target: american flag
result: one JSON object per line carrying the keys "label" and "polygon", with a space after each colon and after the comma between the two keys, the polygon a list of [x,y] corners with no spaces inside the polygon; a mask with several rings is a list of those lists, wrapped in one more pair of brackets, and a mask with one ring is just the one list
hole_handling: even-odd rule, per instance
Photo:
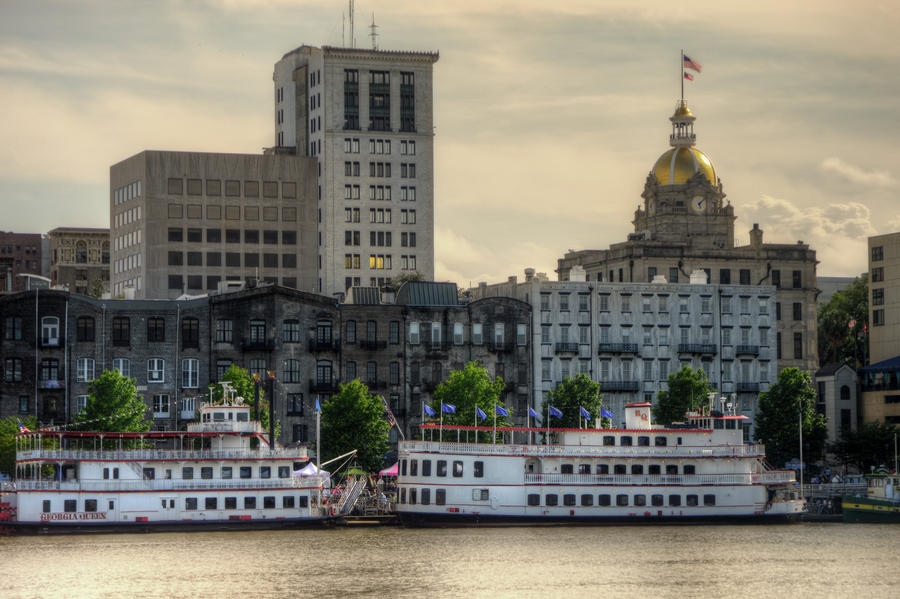
{"label": "american flag", "polygon": [[693,81],[694,79],[694,77],[689,73],[684,73],[684,78],[688,80]]}
{"label": "american flag", "polygon": [[17,422],[20,433],[28,433],[32,432],[20,421],[22,420],[17,419]]}
{"label": "american flag", "polygon": [[383,396],[379,396],[385,408],[385,411],[388,418],[389,422],[392,427],[396,425],[396,421],[391,409],[388,403]]}
{"label": "american flag", "polygon": [[683,54],[683,66],[684,68],[693,70],[697,72],[701,72],[702,68],[700,64],[692,60],[685,54]]}

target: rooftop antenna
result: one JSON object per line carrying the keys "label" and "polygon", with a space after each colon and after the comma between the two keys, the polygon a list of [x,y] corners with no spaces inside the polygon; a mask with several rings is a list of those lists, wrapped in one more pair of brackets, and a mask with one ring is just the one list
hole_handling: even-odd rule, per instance
{"label": "rooftop antenna", "polygon": [[376,30],[377,26],[375,23],[374,10],[372,16],[372,23],[369,27],[371,31],[370,36],[372,39],[372,50],[377,50],[377,43],[376,39],[378,34]]}
{"label": "rooftop antenna", "polygon": [[350,47],[355,49],[355,34],[354,30],[355,10],[355,0],[349,0],[349,14],[350,36]]}

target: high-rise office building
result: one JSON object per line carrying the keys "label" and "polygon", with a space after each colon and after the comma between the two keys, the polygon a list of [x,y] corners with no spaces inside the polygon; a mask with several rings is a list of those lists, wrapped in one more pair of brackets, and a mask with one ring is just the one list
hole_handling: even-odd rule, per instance
{"label": "high-rise office building", "polygon": [[275,146],[267,151],[274,154],[291,153],[313,157],[317,163],[317,292],[340,295],[353,285],[382,285],[397,275],[419,273],[429,280],[434,278],[434,241],[433,106],[432,67],[440,56],[436,53],[303,46],[287,53],[274,67],[274,100]]}

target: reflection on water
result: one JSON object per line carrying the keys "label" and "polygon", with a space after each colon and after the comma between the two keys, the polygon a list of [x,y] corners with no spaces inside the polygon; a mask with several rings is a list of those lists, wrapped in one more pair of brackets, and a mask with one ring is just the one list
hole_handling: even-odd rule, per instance
{"label": "reflection on water", "polygon": [[670,597],[845,597],[853,593],[862,599],[895,596],[900,585],[900,525],[802,524],[798,525],[632,526],[451,529],[413,529],[391,528],[282,531],[0,538],[0,597],[183,597],[203,595],[216,598],[287,597],[555,597]]}

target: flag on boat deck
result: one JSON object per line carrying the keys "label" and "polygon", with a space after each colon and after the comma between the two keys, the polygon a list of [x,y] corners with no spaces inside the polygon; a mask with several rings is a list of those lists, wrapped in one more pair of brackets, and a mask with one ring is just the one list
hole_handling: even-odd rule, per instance
{"label": "flag on boat deck", "polygon": [[693,70],[697,72],[701,72],[702,68],[700,64],[692,60],[685,54],[683,54],[683,66],[684,68]]}
{"label": "flag on boat deck", "polygon": [[689,81],[694,81],[694,77],[689,73],[684,73],[684,79],[691,80]]}
{"label": "flag on boat deck", "polygon": [[529,415],[534,418],[539,419],[541,419],[541,417],[533,408],[529,407]]}
{"label": "flag on boat deck", "polygon": [[601,407],[600,414],[601,417],[606,418],[610,418],[610,419],[614,418],[614,412],[611,411],[605,408]]}
{"label": "flag on boat deck", "polygon": [[425,413],[429,416],[434,417],[436,414],[435,410],[427,404],[423,403],[423,407],[425,411]]}
{"label": "flag on boat deck", "polygon": [[476,406],[476,414],[479,419],[483,421],[486,419],[486,413]]}
{"label": "flag on boat deck", "polygon": [[507,409],[498,405],[495,405],[495,415],[498,415],[508,417],[509,413]]}
{"label": "flag on boat deck", "polygon": [[562,418],[562,412],[556,408],[552,406],[549,406],[549,414],[550,416],[554,416],[558,418]]}
{"label": "flag on boat deck", "polygon": [[451,413],[455,414],[456,410],[456,409],[455,405],[442,403],[441,406],[442,412],[447,413]]}
{"label": "flag on boat deck", "polygon": [[587,420],[591,420],[591,416],[589,412],[583,407],[580,407],[580,412],[582,417],[583,417]]}
{"label": "flag on boat deck", "polygon": [[17,423],[19,430],[20,433],[30,433],[31,431],[22,423],[20,419],[17,418]]}

